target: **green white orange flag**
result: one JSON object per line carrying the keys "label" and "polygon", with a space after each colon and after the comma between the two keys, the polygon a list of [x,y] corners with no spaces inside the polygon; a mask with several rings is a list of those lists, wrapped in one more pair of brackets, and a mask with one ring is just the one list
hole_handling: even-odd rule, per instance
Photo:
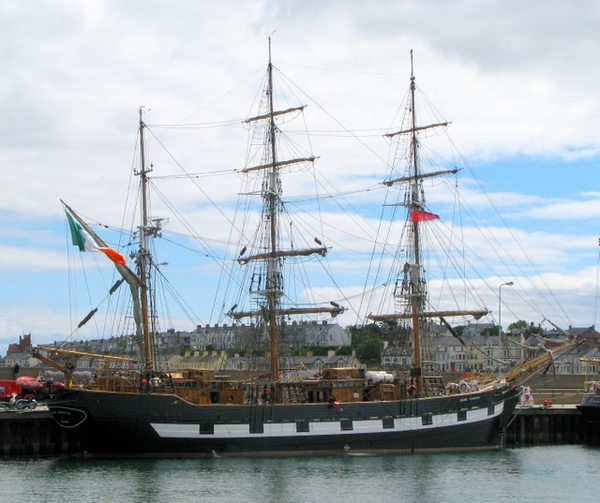
{"label": "green white orange flag", "polygon": [[72,241],[74,245],[78,246],[81,252],[101,252],[103,253],[116,264],[122,265],[126,265],[126,259],[121,253],[107,246],[102,242],[94,237],[92,233],[88,232],[82,224],[67,210],[65,210],[71,233]]}

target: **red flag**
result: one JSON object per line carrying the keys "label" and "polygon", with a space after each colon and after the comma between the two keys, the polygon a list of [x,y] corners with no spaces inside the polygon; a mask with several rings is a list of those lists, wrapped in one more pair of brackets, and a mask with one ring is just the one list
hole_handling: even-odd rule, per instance
{"label": "red flag", "polygon": [[410,218],[412,222],[416,222],[432,220],[441,218],[437,215],[423,210],[414,209],[410,209]]}

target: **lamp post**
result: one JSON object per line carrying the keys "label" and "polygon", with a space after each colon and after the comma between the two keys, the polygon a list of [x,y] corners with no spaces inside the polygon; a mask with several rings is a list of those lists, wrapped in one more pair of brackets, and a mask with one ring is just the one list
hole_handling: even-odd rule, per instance
{"label": "lamp post", "polygon": [[502,330],[501,320],[502,318],[502,287],[505,286],[513,286],[514,282],[510,281],[502,284],[499,287],[499,300],[498,321],[498,330],[499,340],[501,340]]}

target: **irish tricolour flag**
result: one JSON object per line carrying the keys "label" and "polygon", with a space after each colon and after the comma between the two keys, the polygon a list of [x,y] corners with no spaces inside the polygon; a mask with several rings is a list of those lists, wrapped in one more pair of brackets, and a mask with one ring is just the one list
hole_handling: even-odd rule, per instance
{"label": "irish tricolour flag", "polygon": [[80,252],[102,252],[116,264],[126,265],[125,257],[117,251],[107,246],[98,238],[93,235],[94,233],[89,231],[67,210],[65,209],[70,229],[73,244],[79,247]]}

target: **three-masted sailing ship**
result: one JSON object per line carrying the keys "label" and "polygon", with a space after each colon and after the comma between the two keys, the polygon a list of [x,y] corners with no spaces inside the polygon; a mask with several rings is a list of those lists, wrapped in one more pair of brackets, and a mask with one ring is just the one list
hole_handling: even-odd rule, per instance
{"label": "three-masted sailing ship", "polygon": [[[359,453],[407,453],[458,450],[496,449],[503,446],[503,434],[520,396],[519,373],[511,380],[496,380],[464,392],[445,394],[442,389],[430,394],[423,384],[420,340],[424,319],[453,317],[457,312],[428,312],[419,250],[421,222],[436,217],[425,210],[421,195],[421,181],[438,173],[421,174],[418,161],[419,133],[437,125],[419,126],[414,119],[414,79],[411,75],[411,126],[396,134],[409,137],[412,165],[407,175],[388,183],[408,183],[407,204],[412,236],[411,259],[407,261],[397,293],[405,309],[389,315],[372,315],[371,320],[410,319],[415,359],[411,373],[416,382],[416,391],[403,379],[396,377],[375,382],[367,377],[364,368],[329,368],[317,376],[287,380],[281,372],[278,348],[283,318],[319,313],[335,317],[345,309],[334,302],[311,308],[290,304],[283,290],[283,262],[297,258],[326,255],[327,247],[286,248],[281,246],[279,225],[281,204],[281,171],[291,166],[315,161],[313,157],[281,158],[277,144],[279,119],[302,111],[302,107],[274,108],[273,67],[269,53],[264,110],[246,122],[263,124],[265,143],[261,161],[245,169],[245,174],[264,174],[260,193],[264,204],[259,245],[242,251],[237,260],[240,266],[259,266],[250,289],[255,303],[247,308],[232,307],[228,314],[235,319],[253,318],[263,328],[270,345],[270,372],[236,380],[207,369],[183,369],[176,375],[158,371],[154,367],[153,345],[148,306],[148,269],[152,263],[147,239],[154,233],[148,220],[145,189],[148,174],[142,152],[140,175],[142,214],[135,271],[116,260],[117,269],[131,289],[139,337],[144,341],[144,371],[136,379],[126,376],[98,376],[94,387],[67,386],[54,394],[47,404],[58,424],[78,435],[84,452],[97,455],[160,456],[280,456]],[[93,238],[97,247],[107,248],[80,217],[73,217],[77,225]],[[143,147],[144,124],[141,115],[139,127]],[[470,314],[478,318],[485,310],[473,310]]]}

